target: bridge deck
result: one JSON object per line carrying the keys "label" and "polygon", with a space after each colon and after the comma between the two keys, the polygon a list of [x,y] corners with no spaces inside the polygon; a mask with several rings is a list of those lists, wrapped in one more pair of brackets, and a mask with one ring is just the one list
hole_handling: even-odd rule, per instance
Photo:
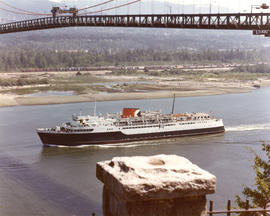
{"label": "bridge deck", "polygon": [[142,27],[165,28],[181,28],[204,29],[219,29],[242,30],[254,30],[254,33],[267,35],[268,31],[270,31],[270,13],[238,13],[236,14],[231,13],[227,14],[161,14],[129,15],[106,15],[84,16],[75,16],[77,17],[69,16],[47,17],[2,24],[0,26],[0,34],[5,34],[15,32],[29,31],[36,30],[65,27],[82,26],[99,26],[122,27]]}

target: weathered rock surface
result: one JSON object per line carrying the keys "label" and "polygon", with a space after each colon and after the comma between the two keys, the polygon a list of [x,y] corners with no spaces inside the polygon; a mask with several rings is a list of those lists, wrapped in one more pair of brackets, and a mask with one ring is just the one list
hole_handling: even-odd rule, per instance
{"label": "weathered rock surface", "polygon": [[116,157],[111,160],[97,163],[97,167],[96,174],[98,179],[104,183],[106,190],[113,193],[122,200],[129,201],[133,201],[174,199],[205,196],[207,194],[215,193],[216,183],[216,177],[208,172],[200,168],[185,158],[175,155],[155,155],[157,156],[144,157],[140,156],[134,157]]}

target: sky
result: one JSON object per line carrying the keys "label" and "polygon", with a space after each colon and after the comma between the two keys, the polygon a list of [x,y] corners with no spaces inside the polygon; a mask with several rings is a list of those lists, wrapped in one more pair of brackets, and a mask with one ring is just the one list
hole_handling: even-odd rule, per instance
{"label": "sky", "polygon": [[[259,0],[165,0],[174,3],[184,5],[182,4],[189,5],[193,4],[199,7],[210,7],[210,1],[211,3],[212,11],[215,12],[221,8],[228,8],[231,10],[241,12],[250,12],[251,10],[251,5],[261,5],[262,3],[266,3],[270,5],[270,0],[263,0],[265,1]],[[66,1],[60,0],[52,0],[50,1],[59,2],[67,2],[65,3],[80,1],[78,0],[64,0]],[[119,2],[123,1],[121,2],[134,1],[132,0],[116,0]],[[261,10],[255,9],[255,6],[253,9],[254,12],[261,12]],[[155,0],[141,0],[144,1],[157,1]],[[89,5],[91,4],[91,0],[89,0]],[[100,0],[101,3],[104,0]],[[270,12],[270,10],[267,10],[267,12]],[[163,0],[157,0],[160,1],[165,1]],[[266,12],[266,10],[263,11]]]}
{"label": "sky", "polygon": [[[267,1],[257,0],[211,0],[211,2],[214,6],[218,6],[219,5],[222,7],[226,7],[232,9],[230,10],[235,10],[243,12],[243,10],[250,12],[251,8],[251,5],[260,5],[263,3],[267,3]],[[194,1],[196,5],[197,4],[203,4],[205,5],[210,4],[210,0],[185,0],[190,3]],[[169,0],[172,1],[184,1],[182,0]],[[268,0],[268,3],[270,3],[270,1]]]}

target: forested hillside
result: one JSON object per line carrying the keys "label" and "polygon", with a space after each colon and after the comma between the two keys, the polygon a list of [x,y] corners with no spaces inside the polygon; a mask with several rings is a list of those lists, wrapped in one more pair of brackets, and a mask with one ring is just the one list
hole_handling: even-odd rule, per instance
{"label": "forested hillside", "polygon": [[196,64],[213,62],[217,63],[228,62],[234,62],[255,63],[269,60],[269,49],[270,43],[269,38],[255,36],[249,31],[224,31],[202,30],[166,29],[110,28],[96,28],[92,27],[84,28],[78,27],[76,28],[66,28],[9,34],[0,36],[0,70],[4,71],[17,70],[28,68],[61,67],[76,67],[112,65],[135,65],[176,64],[189,63]]}
{"label": "forested hillside", "polygon": [[111,65],[115,66],[122,65],[137,65],[170,64],[175,64],[190,63],[194,64],[209,63],[232,63],[236,62],[249,63],[265,59],[262,53],[258,53],[251,51],[230,50],[226,51],[203,50],[201,51],[192,51],[184,49],[177,51],[166,51],[144,50],[141,49],[125,51],[121,50],[116,52],[110,52],[105,50],[102,52],[85,51],[85,52],[80,51],[78,52],[62,51],[42,50],[28,49],[30,50],[16,49],[11,49],[0,52],[0,70],[4,71],[8,71],[16,69],[31,68],[45,68],[68,67],[77,67],[98,66]]}

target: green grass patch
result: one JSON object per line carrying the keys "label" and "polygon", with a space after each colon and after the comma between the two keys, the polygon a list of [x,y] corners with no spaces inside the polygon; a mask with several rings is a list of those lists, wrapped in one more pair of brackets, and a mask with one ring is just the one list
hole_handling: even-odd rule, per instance
{"label": "green grass patch", "polygon": [[96,76],[95,76],[88,74],[84,74],[80,75],[76,75],[68,77],[54,77],[51,81],[52,84],[71,84],[75,84],[73,85],[79,84],[83,84],[83,83],[87,84],[98,83],[110,82],[112,81],[105,78]]}
{"label": "green grass patch", "polygon": [[12,93],[20,95],[31,94],[39,92],[56,91],[63,92],[68,91],[72,91],[76,94],[84,94],[92,92],[111,92],[111,89],[109,89],[102,85],[85,86],[81,85],[59,84],[58,85],[54,85],[43,87],[37,87],[23,88],[19,88],[7,90],[0,91],[3,93]]}
{"label": "green grass patch", "polygon": [[46,78],[39,79],[27,78],[21,77],[16,79],[12,78],[0,78],[0,86],[6,87],[17,86],[34,85],[45,84],[49,84],[49,80]]}

